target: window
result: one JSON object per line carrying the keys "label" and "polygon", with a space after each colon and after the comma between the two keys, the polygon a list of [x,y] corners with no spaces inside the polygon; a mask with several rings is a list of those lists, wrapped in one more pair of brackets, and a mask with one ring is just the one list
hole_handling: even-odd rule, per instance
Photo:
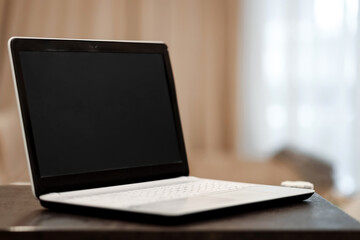
{"label": "window", "polygon": [[275,0],[271,1],[245,0],[242,10],[243,42],[240,101],[243,105],[240,152],[248,156],[262,158],[270,155],[284,146],[293,146],[326,159],[334,166],[337,188],[345,193],[352,193],[356,188],[360,190],[360,176],[355,175],[360,169],[360,99],[359,56],[360,52],[359,37],[359,2],[355,0],[305,0],[287,1]]}

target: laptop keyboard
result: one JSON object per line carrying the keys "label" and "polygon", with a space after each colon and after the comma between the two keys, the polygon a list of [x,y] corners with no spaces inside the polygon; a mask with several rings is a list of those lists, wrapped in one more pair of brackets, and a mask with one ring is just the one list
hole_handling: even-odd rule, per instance
{"label": "laptop keyboard", "polygon": [[239,183],[204,179],[200,180],[175,184],[152,187],[141,189],[132,190],[98,194],[96,195],[72,197],[65,199],[65,202],[70,203],[77,203],[86,204],[94,206],[128,207],[158,202],[178,199],[199,196],[204,194],[228,191],[232,191],[253,186],[253,184]]}

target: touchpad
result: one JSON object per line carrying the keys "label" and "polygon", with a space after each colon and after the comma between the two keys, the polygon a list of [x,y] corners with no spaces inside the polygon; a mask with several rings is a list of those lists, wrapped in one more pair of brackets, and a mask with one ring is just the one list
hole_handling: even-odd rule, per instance
{"label": "touchpad", "polygon": [[173,215],[174,214],[181,214],[209,210],[213,209],[232,205],[236,203],[233,199],[227,198],[208,196],[201,196],[197,197],[193,197],[182,199],[173,200],[135,206],[131,208],[134,210],[139,210],[148,212],[153,213],[160,213]]}

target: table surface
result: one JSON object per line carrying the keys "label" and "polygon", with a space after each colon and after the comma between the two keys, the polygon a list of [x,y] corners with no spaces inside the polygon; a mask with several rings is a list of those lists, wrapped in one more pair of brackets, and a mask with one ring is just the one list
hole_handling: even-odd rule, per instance
{"label": "table surface", "polygon": [[41,207],[38,200],[33,197],[30,186],[0,186],[0,239],[6,238],[19,239],[36,239],[40,238],[45,239],[82,238],[93,239],[115,238],[134,239],[232,239],[236,238],[247,239],[337,239],[360,239],[360,223],[317,194],[302,202],[247,211],[239,212],[230,216],[213,219],[209,219],[173,226],[164,226],[133,222],[116,219],[109,219],[92,216],[86,216],[64,213],[54,212]]}

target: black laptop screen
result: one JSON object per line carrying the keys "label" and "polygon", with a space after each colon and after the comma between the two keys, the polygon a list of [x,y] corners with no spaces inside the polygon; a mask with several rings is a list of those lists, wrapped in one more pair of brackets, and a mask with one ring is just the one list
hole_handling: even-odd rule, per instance
{"label": "black laptop screen", "polygon": [[108,170],[157,165],[181,162],[179,146],[164,64],[163,54],[149,53],[62,52],[43,52],[21,51],[20,55],[26,95],[38,164],[41,177],[56,176]]}

